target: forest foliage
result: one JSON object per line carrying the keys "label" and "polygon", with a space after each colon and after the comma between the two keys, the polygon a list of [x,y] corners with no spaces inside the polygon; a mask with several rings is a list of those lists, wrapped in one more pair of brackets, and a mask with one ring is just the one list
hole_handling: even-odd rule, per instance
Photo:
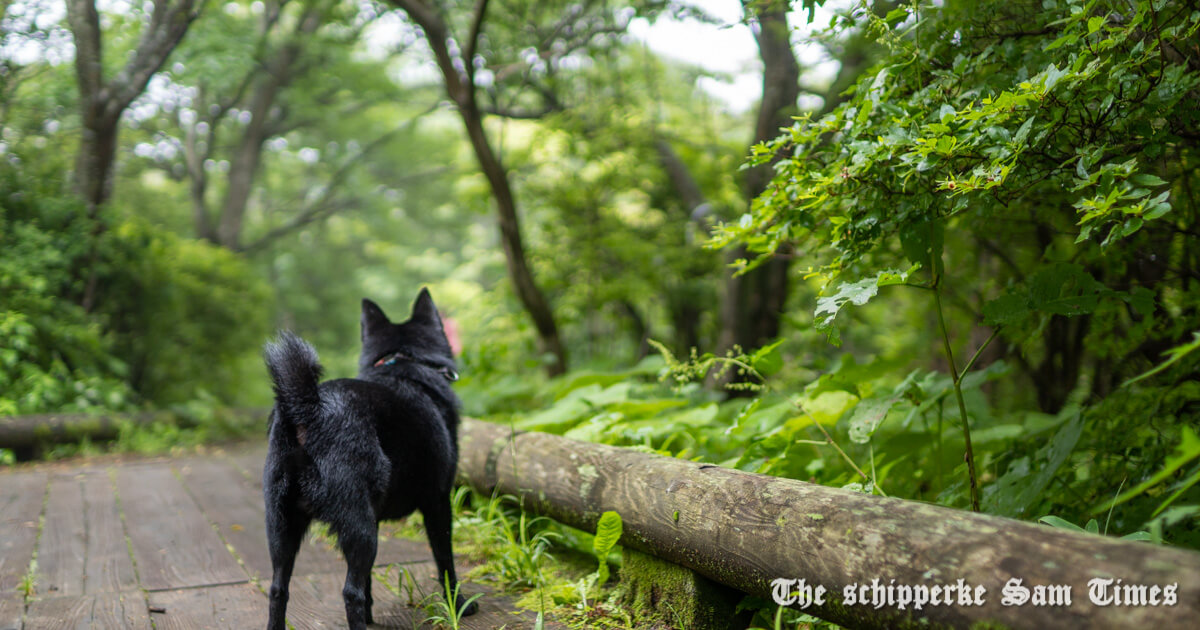
{"label": "forest foliage", "polygon": [[[365,295],[400,313],[418,286],[428,285],[463,337],[461,394],[466,413],[541,431],[880,494],[1200,548],[1200,380],[1200,256],[1197,200],[1200,112],[1200,9],[1194,2],[1089,0],[794,3],[746,2],[744,20],[757,34],[764,69],[788,71],[764,25],[783,23],[793,43],[817,46],[841,68],[832,75],[793,60],[797,98],[774,111],[738,111],[702,88],[722,76],[657,53],[627,33],[636,20],[713,18],[677,3],[398,2],[393,5],[328,0],[113,3],[96,19],[101,85],[126,86],[154,49],[140,35],[166,6],[180,10],[188,28],[114,120],[92,116],[71,44],[87,27],[48,0],[5,2],[0,53],[0,414],[268,404],[259,346],[276,328],[291,328],[315,343],[333,376],[352,375],[358,346],[357,303]],[[81,188],[89,138],[107,129],[115,143],[109,187]],[[445,60],[426,38],[439,23],[448,30]],[[737,282],[764,298],[739,302]],[[785,120],[757,138],[755,122]]]}

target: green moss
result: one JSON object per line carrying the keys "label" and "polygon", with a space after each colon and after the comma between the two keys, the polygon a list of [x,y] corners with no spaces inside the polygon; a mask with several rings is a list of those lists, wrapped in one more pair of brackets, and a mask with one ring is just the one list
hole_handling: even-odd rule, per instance
{"label": "green moss", "polygon": [[698,630],[744,627],[745,619],[739,626],[735,606],[744,597],[742,593],[717,583],[691,570],[634,550],[624,549],[621,579],[626,589],[625,601],[637,614],[661,617],[674,627]]}

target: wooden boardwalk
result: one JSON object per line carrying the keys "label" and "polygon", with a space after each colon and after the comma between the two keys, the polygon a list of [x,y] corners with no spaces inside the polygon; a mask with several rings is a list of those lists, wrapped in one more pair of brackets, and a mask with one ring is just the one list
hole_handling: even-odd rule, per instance
{"label": "wooden boardwalk", "polygon": [[[271,567],[266,544],[260,476],[264,450],[260,448],[185,458],[76,463],[64,462],[0,470],[0,630],[35,630],[65,628],[251,629],[265,627]],[[299,554],[291,588],[288,619],[296,630],[346,627],[341,591],[346,567],[339,554],[320,541],[310,539]],[[438,593],[431,553],[427,543],[381,536],[376,567],[393,565],[388,572],[394,587],[402,568],[410,572],[425,593]],[[386,588],[378,575],[374,587],[376,628],[424,628],[425,610]],[[481,612],[462,621],[465,628],[531,628],[532,615],[515,613],[505,597],[487,594],[480,600]],[[486,590],[466,582],[462,588],[469,595]]]}

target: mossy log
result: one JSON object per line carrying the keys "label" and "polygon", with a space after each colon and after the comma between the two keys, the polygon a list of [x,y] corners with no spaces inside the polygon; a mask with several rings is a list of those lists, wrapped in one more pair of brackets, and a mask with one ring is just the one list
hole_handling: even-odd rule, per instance
{"label": "mossy log", "polygon": [[[1200,628],[1200,553],[1092,535],[906,500],[885,498],[538,433],[514,433],[506,426],[466,420],[460,438],[460,477],[482,492],[518,495],[531,510],[591,532],[603,511],[616,510],[624,521],[622,544],[694,570],[718,582],[770,600],[774,578],[804,579],[827,590],[824,605],[813,604],[805,612],[854,628],[944,627],[1081,628]],[[882,586],[956,586],[961,579],[970,590],[984,587],[980,605],[926,605],[919,609],[846,603],[842,598],[848,585],[870,585],[876,578]],[[1089,581],[1095,578],[1120,580],[1119,584],[1170,587],[1176,602],[1154,606],[1096,605],[1089,599]],[[1024,587],[1069,586],[1070,605],[1002,605],[1003,587],[1014,578]]]}
{"label": "mossy log", "polygon": [[673,627],[695,630],[740,630],[746,628],[752,617],[751,611],[738,611],[738,605],[745,596],[740,591],[718,583],[692,570],[627,547],[622,550],[621,580],[626,589],[624,600],[637,611],[650,613],[670,622]]}

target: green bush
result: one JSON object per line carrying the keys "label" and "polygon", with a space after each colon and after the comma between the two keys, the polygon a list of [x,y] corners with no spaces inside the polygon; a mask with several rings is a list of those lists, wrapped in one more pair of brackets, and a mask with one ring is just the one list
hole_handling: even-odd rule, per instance
{"label": "green bush", "polygon": [[87,313],[78,304],[92,258],[88,244],[95,236],[82,204],[69,194],[22,180],[19,169],[6,165],[0,174],[0,304],[0,415],[69,411],[124,410],[143,405],[172,405],[200,400],[213,404],[262,404],[268,399],[265,382],[246,389],[260,370],[259,348],[268,331],[273,304],[268,288],[239,256],[204,242],[183,238],[134,217],[105,229],[97,242],[97,303],[93,313]]}
{"label": "green bush", "polygon": [[[160,405],[184,403],[200,398],[223,404],[265,403],[267,391],[261,368],[260,347],[269,332],[274,303],[268,287],[239,255],[203,241],[180,237],[133,217],[111,228],[106,237],[104,270],[99,290],[102,297],[99,307],[107,319],[116,341],[114,351],[129,367],[129,384],[146,399]],[[247,390],[246,382],[262,382]]]}
{"label": "green bush", "polygon": [[99,321],[66,297],[79,292],[78,266],[87,234],[82,205],[67,198],[48,196],[20,185],[15,171],[4,167],[0,171],[0,301],[0,416],[51,411],[80,411],[129,408],[138,398],[124,380],[128,372],[126,364],[113,353],[113,337],[104,333]]}

